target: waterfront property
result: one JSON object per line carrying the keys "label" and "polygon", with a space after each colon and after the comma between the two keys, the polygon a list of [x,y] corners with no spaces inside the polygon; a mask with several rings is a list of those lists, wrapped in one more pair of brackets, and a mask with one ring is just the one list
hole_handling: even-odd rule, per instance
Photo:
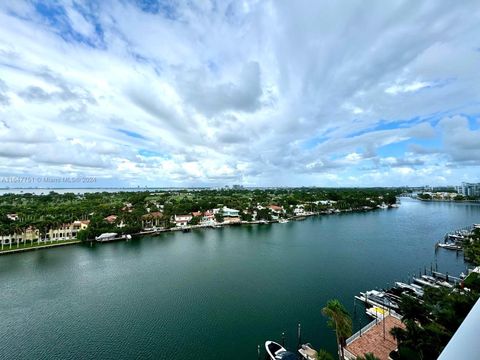
{"label": "waterfront property", "polygon": [[89,220],[79,220],[68,224],[63,224],[59,227],[54,229],[50,229],[45,239],[41,239],[42,241],[46,241],[67,240],[76,239],[77,235],[80,230],[86,230],[90,222]]}
{"label": "waterfront property", "polygon": [[190,221],[192,220],[193,216],[194,215],[188,214],[182,214],[180,215],[174,215],[174,222],[177,227],[183,227],[187,226]]}
{"label": "waterfront property", "polygon": [[90,222],[89,220],[77,220],[71,223],[62,224],[56,227],[48,229],[48,230],[41,233],[40,229],[30,226],[23,230],[17,231],[12,234],[0,235],[0,242],[1,250],[10,249],[14,246],[19,247],[29,242],[31,247],[35,243],[39,244],[47,242],[57,242],[69,240],[76,240],[79,231],[87,229]]}
{"label": "waterfront property", "polygon": [[220,213],[225,217],[238,217],[239,215],[239,210],[229,208],[225,206],[223,208],[219,209],[213,209],[213,213],[215,214]]}
{"label": "waterfront property", "polygon": [[142,228],[145,229],[156,228],[163,227],[165,222],[163,213],[159,211],[155,211],[157,212],[151,212],[146,214],[142,216]]}

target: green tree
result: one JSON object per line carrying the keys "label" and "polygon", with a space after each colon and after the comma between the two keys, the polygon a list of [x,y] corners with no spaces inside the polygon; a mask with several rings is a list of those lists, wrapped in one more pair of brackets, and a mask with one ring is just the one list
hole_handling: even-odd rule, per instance
{"label": "green tree", "polygon": [[201,217],[199,216],[196,216],[192,217],[192,218],[189,223],[191,225],[198,225],[200,223]]}
{"label": "green tree", "polygon": [[329,353],[325,350],[321,349],[318,352],[317,356],[317,360],[334,360],[334,357]]}
{"label": "green tree", "polygon": [[358,356],[357,355],[356,360],[381,360],[372,353],[365,353],[364,356]]}
{"label": "green tree", "polygon": [[224,221],[223,211],[219,210],[221,211],[218,212],[214,215],[215,217],[216,222],[221,223],[225,222]]}
{"label": "green tree", "polygon": [[339,346],[341,350],[341,359],[345,358],[344,357],[344,352],[343,348],[345,344],[346,339],[352,334],[352,322],[351,318],[349,314],[341,303],[337,299],[333,299],[328,301],[326,305],[322,310],[323,315],[329,318],[328,325],[331,328],[335,330],[337,342],[337,346]]}

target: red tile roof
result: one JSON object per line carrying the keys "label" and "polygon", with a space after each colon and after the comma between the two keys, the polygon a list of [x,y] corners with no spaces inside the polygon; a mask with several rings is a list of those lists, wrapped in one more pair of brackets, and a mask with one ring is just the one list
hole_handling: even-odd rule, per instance
{"label": "red tile roof", "polygon": [[161,212],[151,212],[142,216],[143,219],[162,218],[163,218],[163,213]]}
{"label": "red tile roof", "polygon": [[278,211],[280,211],[284,209],[280,206],[276,205],[270,205],[267,207],[273,210]]}
{"label": "red tile roof", "polygon": [[103,219],[106,221],[110,223],[114,223],[116,221],[117,217],[116,215],[110,215],[105,218]]}

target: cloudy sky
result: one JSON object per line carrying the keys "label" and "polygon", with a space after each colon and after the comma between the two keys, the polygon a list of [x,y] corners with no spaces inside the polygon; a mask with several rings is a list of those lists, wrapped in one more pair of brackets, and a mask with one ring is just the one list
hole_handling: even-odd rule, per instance
{"label": "cloudy sky", "polygon": [[211,186],[239,184],[255,186],[315,186],[441,185],[480,180],[480,8],[477,1],[297,1],[284,0],[218,1],[212,0],[168,1],[34,1],[4,0],[0,2],[0,177],[22,176],[43,177],[95,177],[99,186]]}

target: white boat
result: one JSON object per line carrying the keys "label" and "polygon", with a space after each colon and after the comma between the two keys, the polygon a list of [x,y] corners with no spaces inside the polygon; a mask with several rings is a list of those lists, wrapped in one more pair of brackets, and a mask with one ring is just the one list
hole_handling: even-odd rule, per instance
{"label": "white boat", "polygon": [[480,229],[480,224],[473,224],[473,228],[478,229]]}
{"label": "white boat", "polygon": [[294,353],[287,351],[284,347],[277,343],[273,341],[266,341],[265,344],[265,348],[270,360],[298,360],[298,357]]}
{"label": "white boat", "polygon": [[364,293],[360,292],[360,296],[355,296],[355,298],[372,306],[375,306],[383,308],[389,308],[394,310],[398,310],[398,304],[394,301],[387,297],[385,293],[375,290],[371,290]]}
{"label": "white boat", "polygon": [[439,285],[449,288],[453,288],[454,286],[448,282],[446,281],[437,281],[436,283]]}
{"label": "white boat", "polygon": [[445,249],[454,250],[461,250],[462,248],[461,246],[449,243],[439,243],[438,246]]}
{"label": "white boat", "polygon": [[437,279],[431,276],[425,275],[420,276],[425,280],[430,282],[434,283],[438,280]]}
{"label": "white boat", "polygon": [[303,344],[299,350],[298,350],[304,359],[309,360],[317,360],[318,356],[318,355],[317,351],[312,348],[311,344],[307,343],[308,344]]}
{"label": "white boat", "polygon": [[421,287],[417,286],[419,285],[410,284],[406,284],[402,282],[395,282],[396,287],[400,288],[401,289],[406,289],[411,291],[418,296],[423,296],[424,292]]}
{"label": "white boat", "polygon": [[287,223],[290,222],[286,219],[281,219],[277,222],[282,223]]}
{"label": "white boat", "polygon": [[413,277],[413,281],[423,286],[428,286],[436,288],[439,288],[439,285],[437,285],[425,280]]}

